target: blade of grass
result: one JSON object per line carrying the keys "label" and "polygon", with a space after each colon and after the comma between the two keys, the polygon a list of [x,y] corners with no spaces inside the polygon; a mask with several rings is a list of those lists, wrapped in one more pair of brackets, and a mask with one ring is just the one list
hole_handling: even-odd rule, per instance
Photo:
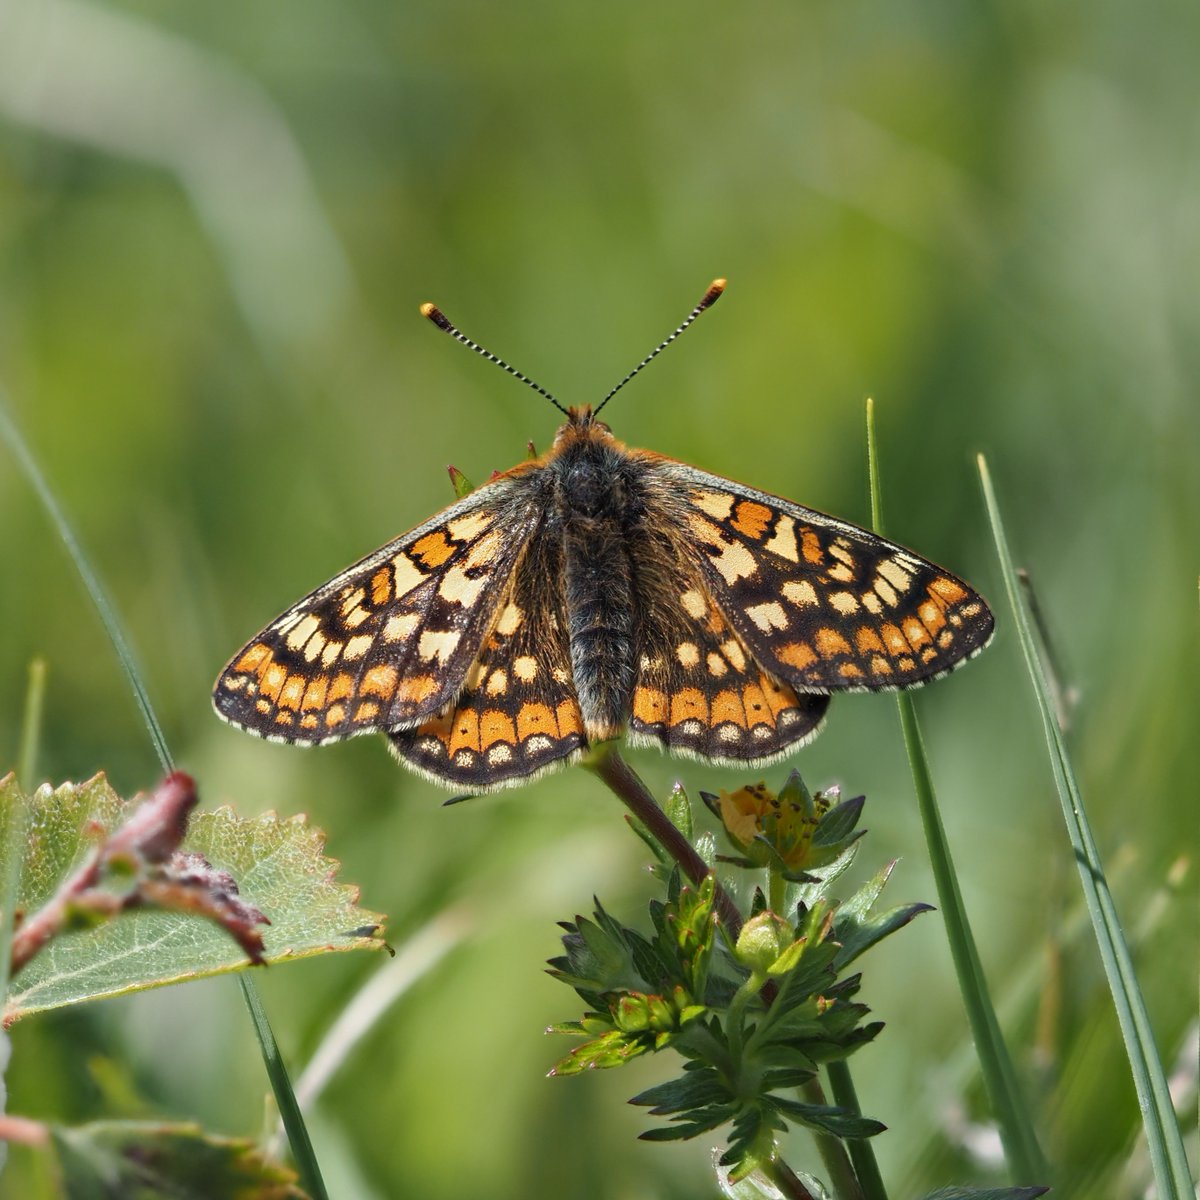
{"label": "blade of grass", "polygon": [[1086,813],[1083,800],[1054,709],[1050,685],[1021,592],[986,462],[981,454],[978,459],[978,469],[993,536],[1017,630],[1043,722],[1052,769],[1084,895],[1127,1052],[1145,1128],[1152,1166],[1160,1200],[1179,1200],[1194,1195],[1185,1149],[1145,1004]]}
{"label": "blade of grass", "polygon": [[[165,774],[174,771],[173,759],[132,653],[108,598],[38,465],[10,415],[6,392],[0,387],[0,436],[8,445],[49,516],[69,554],[96,609],[136,699]],[[304,1187],[313,1200],[328,1200],[317,1160],[287,1072],[253,979],[243,971],[238,977],[279,1110],[286,1127],[294,1159]]]}
{"label": "blade of grass", "polygon": [[20,745],[17,761],[17,776],[24,791],[31,792],[35,787],[34,777],[37,763],[37,752],[40,739],[46,680],[46,661],[36,656],[30,663],[28,685],[22,723]]}
{"label": "blade of grass", "polygon": [[[997,1019],[960,890],[911,696],[903,692],[896,694],[900,718],[947,938],[984,1080],[1014,1182],[1030,1184],[1047,1180],[1048,1170]],[[884,532],[874,420],[874,402],[868,398],[866,409],[868,457],[873,527],[882,536]]]}

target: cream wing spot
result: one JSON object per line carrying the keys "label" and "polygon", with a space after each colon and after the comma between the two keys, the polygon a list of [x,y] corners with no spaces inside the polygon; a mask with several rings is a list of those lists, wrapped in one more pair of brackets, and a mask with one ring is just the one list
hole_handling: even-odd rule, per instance
{"label": "cream wing spot", "polygon": [[718,520],[727,519],[731,514],[735,498],[727,493],[718,493],[702,490],[692,491],[692,500],[696,507],[710,516]]}
{"label": "cream wing spot", "polygon": [[348,640],[345,645],[343,652],[343,656],[346,660],[355,661],[363,657],[374,642],[374,638],[370,635],[359,635]]}
{"label": "cream wing spot", "polygon": [[784,583],[781,589],[784,598],[797,607],[815,607],[818,603],[818,598],[815,588],[808,580],[801,581],[789,581]]}
{"label": "cream wing spot", "polygon": [[406,595],[426,579],[425,573],[418,568],[404,552],[396,555],[392,561],[392,565],[395,578],[395,597],[400,598]]}
{"label": "cream wing spot", "polygon": [[521,681],[527,683],[531,682],[538,676],[538,662],[531,656],[519,656],[513,662],[513,674]]}
{"label": "cream wing spot", "polygon": [[405,641],[413,634],[420,624],[420,616],[416,613],[403,613],[389,618],[383,627],[382,636],[385,641],[391,643]]}
{"label": "cream wing spot", "polygon": [[676,655],[681,665],[690,669],[696,667],[699,662],[699,652],[697,647],[694,643],[688,642],[683,642],[676,649]]}
{"label": "cream wing spot", "polygon": [[311,636],[320,629],[320,620],[310,612],[302,618],[287,634],[285,642],[290,650],[299,651],[308,641]]}
{"label": "cream wing spot", "polygon": [[799,563],[799,550],[795,532],[795,523],[793,518],[784,514],[779,516],[773,536],[762,546],[765,550],[794,563]]}
{"label": "cream wing spot", "polygon": [[789,623],[785,611],[778,601],[771,601],[749,607],[745,610],[747,615],[760,630],[768,633],[774,629],[782,630],[787,628]]}
{"label": "cream wing spot", "polygon": [[472,540],[489,528],[492,523],[492,517],[481,510],[458,518],[448,523],[447,529],[452,539],[459,542],[467,542]]}
{"label": "cream wing spot", "polygon": [[701,592],[691,589],[681,594],[680,603],[686,613],[695,620],[701,620],[706,614],[708,610],[707,602]]}
{"label": "cream wing spot", "polygon": [[525,618],[524,612],[517,604],[509,602],[503,611],[496,625],[496,632],[506,637],[510,637],[517,632]]}
{"label": "cream wing spot", "polygon": [[445,663],[451,656],[461,640],[460,632],[454,630],[442,631],[427,630],[422,633],[418,642],[418,652],[425,661],[435,658],[441,663]]}

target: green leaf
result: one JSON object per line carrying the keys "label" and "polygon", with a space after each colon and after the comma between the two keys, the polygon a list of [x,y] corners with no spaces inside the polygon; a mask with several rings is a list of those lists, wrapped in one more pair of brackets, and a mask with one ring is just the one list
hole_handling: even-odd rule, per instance
{"label": "green leaf", "polygon": [[844,1138],[862,1138],[874,1136],[886,1130],[884,1124],[845,1109],[829,1106],[808,1104],[777,1096],[768,1096],[764,1100],[791,1121]]}
{"label": "green leaf", "polygon": [[693,836],[693,822],[690,802],[682,784],[678,782],[674,786],[665,805],[665,813],[673,825],[690,841]]}
{"label": "green leaf", "polygon": [[85,1200],[124,1197],[149,1200],[304,1200],[305,1194],[296,1185],[296,1175],[288,1169],[265,1159],[248,1139],[228,1139],[207,1134],[195,1125],[162,1125],[127,1122],[100,1122],[73,1128],[51,1128],[52,1142],[58,1157],[65,1194]]}
{"label": "green leaf", "polygon": [[832,939],[840,943],[842,947],[836,959],[836,968],[841,970],[866,950],[922,913],[934,910],[929,904],[917,903],[898,907],[872,918],[868,914],[879,896],[895,865],[894,860],[878,872],[852,897],[838,908],[834,916]]}
{"label": "green leaf", "polygon": [[[357,889],[334,881],[338,864],[323,855],[324,834],[308,827],[303,817],[280,821],[273,813],[247,820],[226,808],[193,814],[183,846],[236,879],[242,900],[264,912],[272,924],[263,931],[266,962],[277,962],[338,950],[384,947],[374,932],[382,917],[357,907]],[[54,937],[10,983],[4,1009],[5,1024],[35,1011],[241,969],[248,964],[245,954],[220,926],[185,912],[143,909],[124,912],[101,926]],[[53,791],[45,785],[26,798],[11,774],[0,781],[0,830],[16,828],[13,813],[26,811],[29,837],[18,858],[17,906],[27,919],[47,903],[63,881],[90,856],[95,846],[121,827],[138,805],[118,797],[101,774],[82,784],[65,784]],[[0,878],[13,861],[13,845],[0,845]]]}
{"label": "green leaf", "polygon": [[698,1066],[686,1070],[681,1077],[650,1088],[640,1093],[629,1101],[631,1105],[650,1107],[653,1116],[662,1116],[704,1107],[713,1104],[725,1104],[733,1099],[726,1085],[711,1067]]}
{"label": "green leaf", "polygon": [[865,803],[865,797],[860,795],[840,803],[824,815],[819,822],[813,836],[813,846],[818,847],[832,846],[841,842],[852,834],[861,816]]}

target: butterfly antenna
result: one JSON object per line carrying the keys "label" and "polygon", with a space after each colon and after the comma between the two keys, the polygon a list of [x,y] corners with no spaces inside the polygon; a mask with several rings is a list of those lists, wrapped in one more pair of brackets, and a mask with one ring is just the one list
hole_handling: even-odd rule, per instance
{"label": "butterfly antenna", "polygon": [[569,416],[568,410],[550,393],[534,381],[482,346],[461,332],[436,305],[426,302],[420,306],[421,314],[441,329],[448,333],[461,343],[524,383],[551,402],[559,411]]}
{"label": "butterfly antenna", "polygon": [[725,289],[727,283],[726,279],[717,279],[712,282],[699,302],[680,325],[649,354],[610,390],[593,411],[597,413],[627,384],[667,347],[679,337],[699,316],[719,299]]}

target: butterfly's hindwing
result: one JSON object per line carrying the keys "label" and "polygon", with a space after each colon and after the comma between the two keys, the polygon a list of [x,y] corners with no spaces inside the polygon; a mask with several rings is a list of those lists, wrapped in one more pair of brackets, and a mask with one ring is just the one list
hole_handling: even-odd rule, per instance
{"label": "butterfly's hindwing", "polygon": [[213,699],[219,714],[235,725],[278,741],[318,743],[413,723],[442,708],[457,695],[509,582],[509,575],[539,514],[520,480],[503,479],[486,486],[346,570],[285,612],[232,659],[217,681]]}
{"label": "butterfly's hindwing", "polygon": [[659,468],[675,485],[679,498],[677,514],[716,603],[760,664],[799,691],[887,690],[913,687],[944,674],[983,648],[993,631],[993,618],[985,603],[967,584],[906,549],[848,523],[671,460],[661,460]]}
{"label": "butterfly's hindwing", "polygon": [[692,555],[678,542],[671,527],[662,524],[630,548],[639,585],[636,630],[637,674],[632,696],[629,735],[634,744],[659,744],[671,751],[710,760],[761,764],[780,756],[815,735],[829,701],[826,696],[802,695],[764,670],[716,605]]}
{"label": "butterfly's hindwing", "polygon": [[573,684],[562,589],[561,547],[543,530],[534,535],[512,575],[511,583],[458,698],[446,711],[411,728],[388,733],[396,754],[415,769],[452,788],[479,791],[526,779],[580,754],[586,745],[580,708]]}

